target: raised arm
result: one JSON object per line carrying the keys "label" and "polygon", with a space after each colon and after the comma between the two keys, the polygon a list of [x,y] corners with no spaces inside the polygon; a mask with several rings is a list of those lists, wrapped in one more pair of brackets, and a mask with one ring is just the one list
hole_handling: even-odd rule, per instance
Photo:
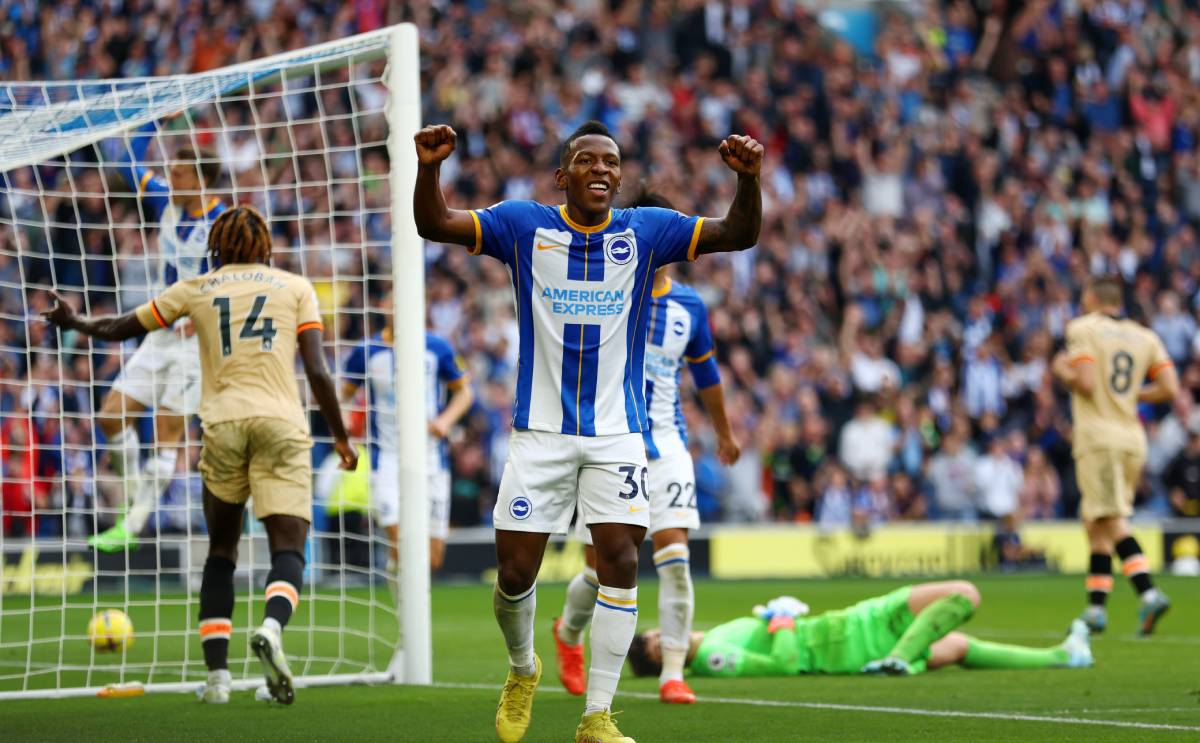
{"label": "raised arm", "polygon": [[146,335],[150,330],[145,328],[134,310],[119,316],[106,316],[93,318],[77,314],[73,307],[60,295],[55,291],[51,291],[51,295],[55,300],[55,306],[41,314],[45,320],[63,329],[75,330],[91,337],[107,341],[121,341]]}
{"label": "raised arm", "polygon": [[149,122],[134,130],[129,138],[128,146],[122,148],[123,152],[115,167],[117,171],[124,179],[128,188],[135,193],[141,193],[143,183],[151,177],[150,172],[141,164],[157,129],[155,122]]}
{"label": "raised arm", "polygon": [[448,208],[440,186],[440,164],[455,150],[456,134],[450,126],[436,125],[423,128],[414,137],[418,160],[417,178],[413,198],[414,216],[419,234],[425,239],[437,242],[458,244],[470,247],[477,247],[480,236],[475,220],[469,211]]}
{"label": "raised arm", "polygon": [[322,331],[316,328],[310,328],[301,332],[298,337],[300,353],[310,387],[317,400],[320,411],[335,439],[334,447],[341,460],[341,469],[353,471],[357,467],[358,453],[349,441],[342,417],[334,382],[327,369],[322,348]]}
{"label": "raised arm", "polygon": [[752,137],[740,135],[730,135],[719,145],[719,152],[726,165],[737,174],[737,186],[734,198],[724,218],[704,220],[695,249],[697,254],[740,251],[752,247],[757,243],[762,223],[762,199],[759,179],[764,151],[763,146]]}

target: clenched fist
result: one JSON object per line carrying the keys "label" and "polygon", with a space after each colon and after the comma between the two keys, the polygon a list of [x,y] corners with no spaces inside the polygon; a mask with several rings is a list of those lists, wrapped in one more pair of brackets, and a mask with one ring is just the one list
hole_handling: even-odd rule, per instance
{"label": "clenched fist", "polygon": [[447,158],[454,151],[456,144],[456,134],[450,126],[444,125],[434,125],[422,128],[414,137],[419,165],[425,166],[438,164]]}
{"label": "clenched fist", "polygon": [[730,135],[719,145],[719,151],[723,160],[729,168],[740,175],[756,176],[760,173],[765,147],[752,137],[741,135]]}
{"label": "clenched fist", "polygon": [[78,314],[70,303],[56,291],[51,290],[50,295],[55,301],[55,305],[51,308],[41,313],[44,320],[65,329],[71,329],[71,328]]}

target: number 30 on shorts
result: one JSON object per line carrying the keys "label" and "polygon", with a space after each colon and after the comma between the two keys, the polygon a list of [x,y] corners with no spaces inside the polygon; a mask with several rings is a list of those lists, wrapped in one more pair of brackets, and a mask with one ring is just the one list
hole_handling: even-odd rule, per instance
{"label": "number 30 on shorts", "polygon": [[[624,486],[628,488],[628,492],[618,492],[618,497],[627,500],[635,499],[640,493],[648,502],[649,496],[646,486],[647,468],[630,465],[623,465],[618,468],[619,472],[625,476]],[[635,480],[635,476],[640,468],[640,473],[639,478]]]}

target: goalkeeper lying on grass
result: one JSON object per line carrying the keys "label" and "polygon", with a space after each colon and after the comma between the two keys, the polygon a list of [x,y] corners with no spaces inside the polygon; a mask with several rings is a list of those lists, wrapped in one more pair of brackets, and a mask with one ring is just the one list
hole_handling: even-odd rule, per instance
{"label": "goalkeeper lying on grass", "polygon": [[[809,673],[907,675],[955,664],[974,669],[1084,668],[1093,664],[1086,625],[1076,619],[1063,643],[1047,648],[1033,648],[988,642],[954,631],[971,617],[981,600],[977,587],[963,580],[910,585],[846,608],[804,619],[808,607],[796,598],[784,596],[754,608],[752,616],[735,619],[705,633],[693,632],[687,659],[689,671],[700,676],[783,676]],[[658,629],[636,635],[628,656],[633,673],[640,676],[658,675],[662,660]]]}

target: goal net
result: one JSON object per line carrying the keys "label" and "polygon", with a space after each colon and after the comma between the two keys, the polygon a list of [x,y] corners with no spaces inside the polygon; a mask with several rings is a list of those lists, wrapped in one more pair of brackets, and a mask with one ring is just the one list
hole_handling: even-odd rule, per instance
{"label": "goal net", "polygon": [[[266,217],[275,243],[273,264],[307,276],[316,288],[324,320],[328,364],[343,388],[342,370],[354,348],[394,318],[397,400],[368,399],[363,390],[343,407],[364,453],[375,443],[368,416],[386,409],[400,443],[403,502],[399,588],[388,566],[388,544],[369,516],[369,455],[358,473],[341,473],[330,467],[331,440],[299,371],[300,398],[308,404],[313,435],[314,509],[302,598],[283,639],[298,686],[353,682],[430,682],[424,395],[424,314],[410,300],[423,296],[423,259],[410,212],[416,164],[411,137],[419,123],[416,28],[404,25],[213,71],[165,78],[8,83],[0,86],[0,515],[0,697],[93,694],[112,684],[143,685],[147,691],[196,689],[206,676],[197,619],[199,584],[207,550],[198,467],[201,429],[194,415],[172,426],[172,405],[188,404],[179,361],[154,347],[134,361],[139,345],[93,342],[73,332],[57,332],[38,319],[54,288],[90,315],[129,312],[171,282],[204,269],[181,248],[214,203],[255,205]],[[270,556],[264,531],[248,511],[236,572],[237,600],[229,658],[236,689],[262,684],[258,664],[248,649],[248,634],[260,621]],[[133,393],[110,399],[121,376],[144,380],[137,393],[147,410],[119,409],[141,446],[117,452],[103,409]],[[99,652],[87,638],[89,619],[105,609],[120,609],[132,619],[135,641],[118,652]],[[138,487],[155,492],[151,514],[127,549],[108,532],[103,550],[90,543],[121,520]],[[410,299],[406,313],[394,312],[401,298]]]}

